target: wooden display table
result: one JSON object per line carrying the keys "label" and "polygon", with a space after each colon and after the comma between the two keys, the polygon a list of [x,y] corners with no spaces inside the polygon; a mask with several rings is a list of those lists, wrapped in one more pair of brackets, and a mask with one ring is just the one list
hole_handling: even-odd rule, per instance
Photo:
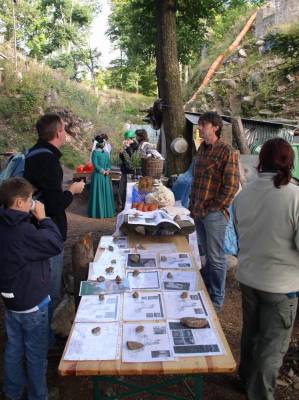
{"label": "wooden display table", "polygon": [[[236,364],[226,339],[199,272],[197,269],[197,290],[203,290],[206,296],[208,308],[208,313],[220,341],[225,352],[225,355],[213,356],[207,356],[179,358],[175,361],[139,363],[125,363],[120,360],[106,361],[64,361],[64,355],[70,339],[70,335],[66,346],[58,370],[61,375],[66,376],[76,375],[77,376],[93,376],[94,386],[94,399],[100,399],[99,383],[104,381],[112,383],[122,384],[130,389],[130,393],[118,394],[115,398],[119,399],[134,394],[145,392],[154,394],[153,398],[157,398],[157,395],[178,399],[184,399],[180,396],[177,396],[169,391],[161,389],[161,385],[165,387],[165,382],[145,387],[141,387],[121,381],[112,376],[147,375],[178,375],[172,378],[171,384],[184,381],[186,374],[191,374],[195,381],[195,399],[201,399],[201,374],[208,373],[231,373],[235,371]],[[177,235],[169,237],[141,237],[139,236],[129,237],[129,246],[133,248],[136,244],[157,243],[166,243],[175,244],[177,252],[192,252],[187,240],[184,236]],[[98,249],[96,253],[95,260],[100,256],[102,249]]]}

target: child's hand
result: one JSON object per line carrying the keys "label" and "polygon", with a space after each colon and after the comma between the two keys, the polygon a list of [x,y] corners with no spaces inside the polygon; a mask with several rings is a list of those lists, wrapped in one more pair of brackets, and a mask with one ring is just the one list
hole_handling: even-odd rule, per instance
{"label": "child's hand", "polygon": [[31,211],[32,215],[39,221],[45,218],[46,216],[45,211],[44,204],[37,200],[36,199],[34,210]]}

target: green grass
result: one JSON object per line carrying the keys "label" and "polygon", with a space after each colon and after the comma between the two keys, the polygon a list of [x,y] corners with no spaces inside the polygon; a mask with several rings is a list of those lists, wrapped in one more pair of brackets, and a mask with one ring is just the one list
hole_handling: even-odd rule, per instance
{"label": "green grass", "polygon": [[[0,67],[4,67],[4,81],[0,87],[0,117],[4,123],[2,130],[0,125],[0,147],[1,151],[13,146],[16,150],[20,150],[33,144],[36,139],[34,125],[39,116],[46,111],[48,106],[46,99],[50,91],[56,92],[58,96],[54,107],[64,108],[72,112],[85,122],[91,122],[93,127],[90,131],[82,129],[78,137],[85,148],[77,146],[75,141],[67,145],[62,149],[63,155],[62,162],[71,168],[79,162],[85,160],[88,154],[92,138],[97,132],[106,132],[114,148],[114,153],[117,155],[122,142],[123,123],[142,123],[143,114],[138,110],[151,106],[154,99],[138,94],[123,92],[116,90],[101,90],[97,96],[93,89],[86,84],[80,84],[69,80],[63,73],[28,59],[27,61],[19,61],[19,71],[22,75],[22,79],[17,79],[11,61],[0,61]],[[6,45],[0,45],[0,52],[7,54],[11,51]],[[9,127],[9,131],[5,127]]]}

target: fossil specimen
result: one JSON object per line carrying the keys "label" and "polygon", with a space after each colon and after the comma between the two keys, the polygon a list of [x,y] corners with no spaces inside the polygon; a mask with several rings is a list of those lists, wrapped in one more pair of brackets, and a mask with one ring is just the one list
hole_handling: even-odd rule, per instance
{"label": "fossil specimen", "polygon": [[180,323],[185,326],[194,329],[198,329],[207,327],[209,324],[207,320],[203,318],[189,317],[185,317],[180,319]]}
{"label": "fossil specimen", "polygon": [[99,335],[101,331],[101,329],[98,325],[98,327],[93,328],[91,331],[93,335]]}
{"label": "fossil specimen", "polygon": [[127,348],[130,350],[135,350],[144,348],[144,345],[142,343],[134,341],[127,341]]}

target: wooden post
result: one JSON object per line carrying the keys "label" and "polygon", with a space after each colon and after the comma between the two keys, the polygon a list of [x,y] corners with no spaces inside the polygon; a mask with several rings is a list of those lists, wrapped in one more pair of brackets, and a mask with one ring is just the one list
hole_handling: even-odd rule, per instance
{"label": "wooden post", "polygon": [[88,233],[83,236],[73,245],[72,250],[72,265],[74,277],[74,290],[75,306],[77,311],[80,299],[79,296],[80,282],[83,280],[87,280],[89,265],[89,263],[93,261],[94,257],[93,244],[91,233]]}
{"label": "wooden post", "polygon": [[231,119],[233,135],[241,154],[250,154],[250,150],[248,145],[243,126],[242,121],[240,117],[232,117]]}

